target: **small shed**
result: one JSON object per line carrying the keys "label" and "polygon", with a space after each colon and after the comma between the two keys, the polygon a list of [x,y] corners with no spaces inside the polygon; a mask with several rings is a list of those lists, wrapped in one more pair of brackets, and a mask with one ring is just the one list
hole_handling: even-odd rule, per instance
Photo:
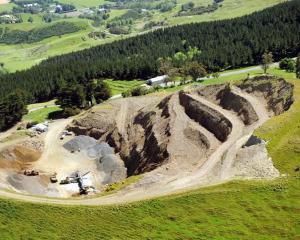
{"label": "small shed", "polygon": [[154,78],[149,79],[147,80],[147,84],[153,86],[160,85],[164,83],[165,83],[165,79],[169,76],[165,75],[161,75],[163,76],[158,76]]}
{"label": "small shed", "polygon": [[36,131],[39,132],[47,132],[48,130],[48,126],[47,126],[44,124],[40,123],[36,125],[32,128]]}

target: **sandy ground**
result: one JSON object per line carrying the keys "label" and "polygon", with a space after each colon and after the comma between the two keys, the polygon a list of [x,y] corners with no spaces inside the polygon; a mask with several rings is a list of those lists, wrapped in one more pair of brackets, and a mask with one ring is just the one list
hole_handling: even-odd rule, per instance
{"label": "sandy ground", "polygon": [[[269,119],[269,114],[266,109],[263,101],[244,92],[237,88],[232,89],[237,94],[248,100],[254,108],[258,116],[259,120],[255,123],[249,126],[245,126],[235,113],[226,110],[200,96],[190,95],[196,100],[216,110],[224,115],[232,124],[232,131],[224,143],[215,143],[213,152],[204,163],[202,162],[195,165],[188,171],[180,171],[169,173],[166,168],[168,164],[156,169],[152,172],[146,173],[141,181],[115,194],[97,198],[71,199],[53,199],[34,196],[21,195],[16,193],[4,191],[0,191],[0,196],[33,202],[57,204],[88,205],[93,205],[112,204],[136,201],[169,194],[176,193],[204,186],[213,185],[230,180],[232,172],[231,167],[239,149],[245,144],[255,129],[262,125],[265,121]],[[65,127],[69,124],[71,120],[58,120],[50,126],[50,130],[47,134],[45,140],[45,150],[40,160],[36,162],[35,167],[48,172],[57,172],[59,178],[63,178],[72,171],[78,167],[83,171],[86,170],[96,169],[96,165],[86,158],[85,154],[71,154],[62,147],[62,143],[59,139],[59,135]],[[118,127],[125,133],[125,127],[127,108],[126,104],[122,109],[117,118]],[[209,138],[213,141],[213,136],[206,132],[202,131]],[[60,189],[61,195],[64,195],[67,189]],[[179,111],[179,118],[185,117]],[[180,170],[180,165],[177,169]]]}
{"label": "sandy ground", "polygon": [[[99,182],[95,173],[98,173],[96,161],[88,157],[85,152],[81,151],[81,152],[72,153],[66,150],[62,145],[67,141],[71,139],[71,137],[67,137],[63,140],[60,140],[60,136],[62,132],[65,128],[73,119],[62,119],[64,120],[59,120],[54,123],[49,125],[49,130],[45,138],[45,148],[43,153],[41,157],[33,166],[33,168],[42,171],[49,173],[57,173],[57,179],[64,179],[69,176],[76,171],[83,173],[91,171],[88,177],[88,181],[91,185],[94,183]],[[55,189],[59,191],[59,197],[67,197],[71,194],[78,191],[78,187],[76,183],[74,184],[64,185],[60,185],[56,184]]]}

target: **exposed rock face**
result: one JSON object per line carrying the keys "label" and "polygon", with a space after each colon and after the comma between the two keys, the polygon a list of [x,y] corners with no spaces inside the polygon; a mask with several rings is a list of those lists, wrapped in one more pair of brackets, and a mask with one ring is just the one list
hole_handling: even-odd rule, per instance
{"label": "exposed rock face", "polygon": [[212,85],[203,87],[196,90],[195,92],[204,97],[209,99],[219,105],[223,107],[224,109],[231,110],[237,113],[240,118],[244,123],[246,125],[250,125],[258,120],[258,117],[252,105],[244,98],[237,94],[230,88],[229,84],[221,84],[219,85]]}
{"label": "exposed rock face", "polygon": [[221,141],[225,141],[230,133],[232,128],[232,124],[227,118],[217,111],[197,101],[187,94],[183,92],[180,92],[179,95],[180,100],[180,104],[184,107],[186,113],[189,117],[197,122],[215,135],[217,139]]}
{"label": "exposed rock face", "polygon": [[247,92],[253,94],[264,97],[267,101],[268,106],[271,111],[276,115],[278,115],[288,110],[293,103],[294,102],[293,93],[294,86],[290,83],[281,78],[276,78],[272,76],[262,76],[260,77],[255,77],[255,78],[243,81],[243,83],[239,84],[238,83],[238,87]]}
{"label": "exposed rock face", "polygon": [[[188,169],[196,165],[200,166],[206,161],[208,156],[212,153],[224,142],[228,139],[233,130],[233,121],[237,121],[239,126],[250,126],[258,121],[258,116],[249,94],[241,94],[242,89],[257,96],[267,102],[270,111],[279,114],[289,108],[293,101],[293,86],[281,79],[263,79],[257,78],[238,85],[238,87],[225,84],[212,86],[198,87],[188,91],[183,91],[164,97],[142,97],[121,99],[109,102],[106,107],[95,109],[84,117],[75,121],[67,128],[79,135],[85,134],[93,137],[101,142],[107,142],[124,161],[128,176],[148,172],[166,163],[170,173],[173,167]],[[240,152],[241,157],[251,155],[245,149]],[[253,164],[249,162],[237,161],[243,164]],[[256,102],[260,101],[255,96]],[[254,165],[258,162],[252,161]]]}

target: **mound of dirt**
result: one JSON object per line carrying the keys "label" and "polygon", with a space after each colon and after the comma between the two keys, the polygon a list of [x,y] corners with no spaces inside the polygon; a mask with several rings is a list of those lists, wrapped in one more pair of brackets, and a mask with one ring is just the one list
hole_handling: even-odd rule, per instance
{"label": "mound of dirt", "polygon": [[[207,169],[214,164],[220,166],[222,155],[227,151],[231,154],[226,157],[229,169],[233,168],[240,169],[247,164],[250,176],[261,177],[271,171],[270,176],[277,176],[277,172],[269,169],[275,168],[268,163],[269,159],[260,145],[241,150],[236,158],[237,152],[247,141],[248,134],[261,124],[266,121],[271,113],[276,115],[287,109],[293,102],[293,86],[282,79],[256,78],[234,86],[226,84],[211,86],[199,87],[162,97],[144,97],[120,99],[109,103],[109,108],[95,109],[84,117],[73,122],[67,129],[78,135],[84,134],[95,138],[100,142],[107,142],[122,159],[127,169],[127,176],[148,172],[157,169],[163,169],[159,176],[183,173],[188,173],[197,167]],[[244,171],[240,170],[233,176],[248,176]],[[99,150],[94,149],[89,153],[93,156],[98,154]],[[214,176],[220,175],[217,171],[222,168],[215,168]],[[107,164],[114,164],[111,159]],[[153,174],[148,178],[155,179]],[[252,159],[256,155],[256,162]]]}
{"label": "mound of dirt", "polygon": [[271,159],[268,155],[267,149],[266,148],[265,143],[260,143],[250,146],[241,148],[238,152],[236,158],[232,167],[232,176],[238,177],[249,178],[272,178],[280,176],[279,171],[275,168]]}
{"label": "mound of dirt", "polygon": [[64,148],[72,152],[80,150],[85,150],[92,147],[97,144],[96,140],[95,139],[88,136],[85,136],[81,135],[76,137],[64,144]]}
{"label": "mound of dirt", "polygon": [[17,146],[9,148],[6,149],[1,152],[0,153],[0,169],[12,169],[20,171],[21,170],[27,169],[31,164],[39,159],[41,155],[41,152],[36,151],[32,149],[27,148],[21,145],[17,145]]}

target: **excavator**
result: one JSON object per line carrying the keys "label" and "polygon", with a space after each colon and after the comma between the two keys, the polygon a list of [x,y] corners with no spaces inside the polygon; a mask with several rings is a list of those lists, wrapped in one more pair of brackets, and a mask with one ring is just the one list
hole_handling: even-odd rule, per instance
{"label": "excavator", "polygon": [[83,177],[90,173],[90,171],[89,171],[84,174],[82,176],[78,170],[77,172],[75,172],[74,176],[69,176],[64,179],[60,181],[60,184],[65,185],[63,184],[77,183],[79,188],[79,192],[81,195],[84,194],[88,194],[89,190],[90,187],[88,187],[84,186],[83,181],[85,179],[87,179]]}
{"label": "excavator", "polygon": [[39,172],[35,170],[24,170],[24,175],[27,176],[38,176],[39,174]]}

